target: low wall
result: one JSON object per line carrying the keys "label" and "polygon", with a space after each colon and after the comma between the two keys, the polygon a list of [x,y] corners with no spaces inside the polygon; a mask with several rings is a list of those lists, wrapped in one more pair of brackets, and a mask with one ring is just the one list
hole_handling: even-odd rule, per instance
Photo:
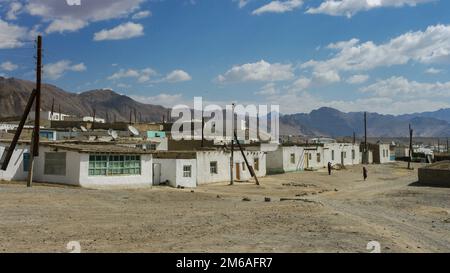
{"label": "low wall", "polygon": [[443,169],[421,168],[420,168],[418,172],[419,174],[419,183],[426,185],[450,187],[450,170]]}

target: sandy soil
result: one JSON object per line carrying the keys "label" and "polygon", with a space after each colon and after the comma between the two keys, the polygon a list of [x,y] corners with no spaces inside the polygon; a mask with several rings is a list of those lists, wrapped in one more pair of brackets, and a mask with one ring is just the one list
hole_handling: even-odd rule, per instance
{"label": "sandy soil", "polygon": [[[271,176],[261,179],[261,187],[248,183],[239,183],[231,187],[225,183],[203,186],[194,190],[159,187],[136,189],[92,190],[58,186],[36,185],[29,190],[21,183],[0,182],[0,252],[68,252],[66,246],[69,241],[80,241],[82,252],[369,252],[366,248],[368,242],[374,240],[380,243],[382,252],[450,252],[450,188],[430,188],[416,185],[417,171],[406,170],[403,162],[389,165],[374,165],[369,167],[369,181],[362,182],[361,166],[351,167],[346,170],[336,171],[329,177],[325,171],[293,173]],[[264,202],[267,196],[272,202]],[[251,201],[243,201],[244,197]]]}

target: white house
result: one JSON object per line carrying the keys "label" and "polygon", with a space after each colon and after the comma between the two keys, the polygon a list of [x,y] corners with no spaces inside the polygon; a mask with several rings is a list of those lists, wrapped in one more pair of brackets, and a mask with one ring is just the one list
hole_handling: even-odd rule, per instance
{"label": "white house", "polygon": [[291,145],[281,145],[277,150],[273,151],[267,153],[267,171],[272,174],[276,173],[293,172],[300,171],[304,170],[306,161],[305,151],[304,147],[297,146]]}
{"label": "white house", "polygon": [[[41,120],[56,121],[63,121],[67,118],[71,116],[66,114],[61,113],[53,112],[53,115],[51,111],[43,111],[41,110],[40,114],[40,118]],[[28,119],[30,120],[34,120],[35,118],[35,111],[31,111],[29,114]]]}
{"label": "white house", "polygon": [[[210,183],[230,181],[230,174],[231,156],[230,151],[215,149],[206,149],[194,151],[159,151],[154,153],[153,172],[154,173],[153,180],[155,185],[167,182],[171,186],[176,187],[180,186],[187,187],[195,187],[199,185]],[[266,153],[259,151],[244,151],[249,164],[254,170],[257,177],[262,177],[266,175]],[[235,181],[246,181],[252,179],[251,174],[240,151],[235,151],[234,155],[233,172],[233,177]]]}
{"label": "white house", "polygon": [[[152,154],[142,150],[113,145],[68,143],[49,143],[43,142],[40,148],[40,156],[35,158],[34,175],[34,180],[40,182],[66,184],[84,187],[115,186],[125,186],[129,185],[148,186],[152,185]],[[29,143],[20,143],[14,152],[9,165],[6,171],[0,171],[0,180],[24,180],[28,177],[29,155]],[[2,159],[5,152],[5,148],[10,145],[0,143],[0,152]]]}
{"label": "white house", "polygon": [[360,164],[361,162],[360,148],[359,145],[350,143],[328,143],[324,145],[324,159],[325,167],[330,161],[334,165],[341,164],[339,165],[347,166]]}
{"label": "white house", "polygon": [[[82,121],[87,122],[92,122],[94,121],[94,117],[90,116],[86,116],[82,118]],[[96,123],[106,123],[106,120],[105,119],[96,117],[95,120]]]}

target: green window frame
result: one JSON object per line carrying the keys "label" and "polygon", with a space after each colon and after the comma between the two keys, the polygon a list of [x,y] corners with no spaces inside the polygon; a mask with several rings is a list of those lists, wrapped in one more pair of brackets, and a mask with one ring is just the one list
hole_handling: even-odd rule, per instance
{"label": "green window frame", "polygon": [[91,154],[89,157],[89,176],[112,176],[135,175],[141,175],[141,156],[137,155],[113,155]]}

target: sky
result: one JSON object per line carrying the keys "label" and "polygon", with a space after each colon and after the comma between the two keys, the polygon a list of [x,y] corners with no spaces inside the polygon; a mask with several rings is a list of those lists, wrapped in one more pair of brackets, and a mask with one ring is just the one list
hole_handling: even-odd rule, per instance
{"label": "sky", "polygon": [[231,103],[280,105],[280,112],[285,114],[307,112],[322,107],[333,107],[345,112],[366,111],[388,114],[402,114],[450,108],[450,1],[438,0],[165,0],[0,0],[0,76],[34,80],[35,39],[38,34],[43,35],[44,81],[75,93],[96,89],[108,88],[144,103],[157,104],[172,107],[177,104],[192,105],[194,96],[201,96],[205,104],[227,105]]}

